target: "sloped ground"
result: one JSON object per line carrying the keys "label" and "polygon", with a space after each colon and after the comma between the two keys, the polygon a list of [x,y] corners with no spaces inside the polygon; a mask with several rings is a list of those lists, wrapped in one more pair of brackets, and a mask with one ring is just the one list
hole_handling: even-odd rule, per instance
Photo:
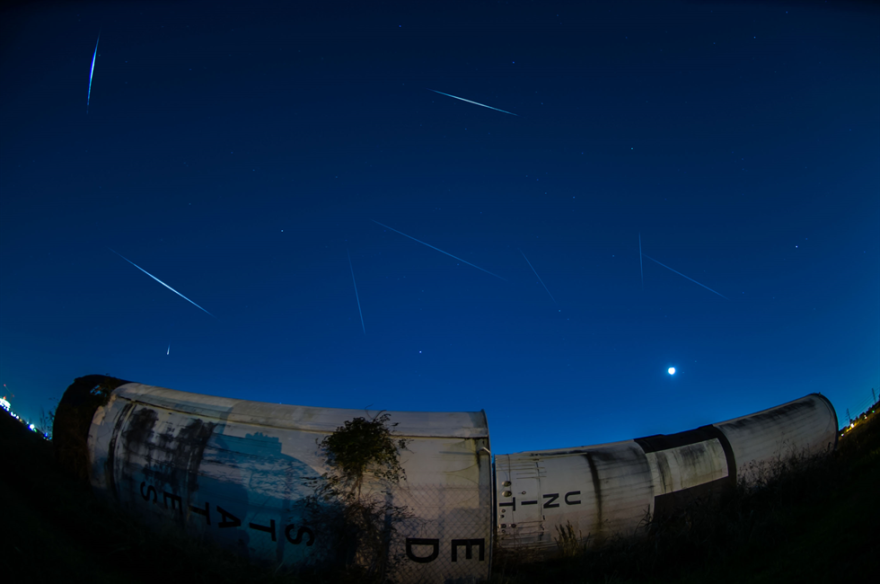
{"label": "sloped ground", "polygon": [[614,541],[599,549],[569,549],[566,558],[535,565],[497,564],[495,584],[523,584],[527,582],[601,583],[658,582],[681,583],[773,583],[840,582],[850,578],[872,581],[880,558],[880,504],[880,417],[876,414],[861,422],[840,441],[835,455],[819,459],[785,461],[767,470],[759,489],[740,490],[717,505],[693,508],[663,523],[651,525],[649,538]]}
{"label": "sloped ground", "polygon": [[246,582],[265,583],[306,581],[295,578],[276,576],[262,569],[251,566],[233,554],[183,538],[175,532],[156,534],[147,530],[125,514],[93,496],[89,486],[61,469],[54,459],[53,445],[31,431],[0,409],[0,450],[3,454],[3,471],[0,475],[0,498],[5,504],[0,542],[3,581],[10,582],[150,583],[162,582],[221,583]]}
{"label": "sloped ground", "polygon": [[[823,460],[797,461],[768,471],[764,487],[752,492],[740,491],[717,507],[696,508],[652,527],[652,536],[643,539],[614,541],[600,549],[584,550],[569,546],[566,558],[532,565],[497,562],[493,584],[521,584],[535,582],[591,583],[638,582],[702,583],[780,582],[836,582],[852,578],[872,581],[880,554],[877,534],[880,529],[880,420],[874,414],[842,438],[835,456]],[[4,504],[0,543],[3,581],[125,583],[176,581],[221,583],[332,582],[334,577],[296,577],[273,574],[252,566],[232,554],[182,538],[173,532],[155,534],[140,527],[134,520],[93,496],[89,487],[58,468],[51,445],[0,410],[0,445],[3,467],[0,480],[0,499]]]}

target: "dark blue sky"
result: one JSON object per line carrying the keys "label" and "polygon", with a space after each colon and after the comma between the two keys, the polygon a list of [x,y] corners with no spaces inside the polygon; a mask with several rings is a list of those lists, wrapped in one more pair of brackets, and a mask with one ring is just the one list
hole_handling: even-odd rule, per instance
{"label": "dark blue sky", "polygon": [[[678,431],[752,412],[819,390],[833,401],[841,420],[868,404],[880,380],[880,12],[870,3],[646,2],[372,3],[152,2],[33,2],[5,8],[0,22],[0,380],[18,413],[36,418],[79,375],[100,373],[185,391],[288,404],[398,410],[487,410],[495,453],[590,444]],[[214,315],[210,316],[120,258],[113,249]],[[481,267],[485,272],[378,225],[376,221]],[[639,236],[643,253],[713,290],[702,287],[645,258],[640,272]],[[431,88],[517,114],[511,115],[437,94]],[[91,60],[100,33],[89,107],[86,113]]]}

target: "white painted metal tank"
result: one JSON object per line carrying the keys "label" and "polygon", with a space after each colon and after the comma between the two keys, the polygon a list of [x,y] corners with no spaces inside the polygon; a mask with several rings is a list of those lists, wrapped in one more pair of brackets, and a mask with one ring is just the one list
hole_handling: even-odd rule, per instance
{"label": "white painted metal tank", "polygon": [[837,434],[836,413],[827,398],[818,394],[811,395],[755,414],[677,434],[652,436],[628,441],[578,448],[537,451],[495,456],[495,513],[498,545],[506,552],[534,551],[539,555],[552,555],[558,551],[559,530],[571,527],[574,536],[581,541],[598,542],[610,536],[634,534],[651,517],[662,517],[698,498],[704,498],[753,481],[758,470],[776,460],[794,455],[811,455],[834,450]]}
{"label": "white painted metal tank", "polygon": [[814,455],[835,450],[838,436],[838,422],[835,410],[829,400],[820,394],[811,394],[806,397],[753,414],[713,425],[725,435],[731,446],[737,463],[736,470],[737,483],[746,484],[754,482],[763,468],[777,460],[795,455]]}
{"label": "white painted metal tank", "polygon": [[[328,470],[316,442],[356,417],[369,417],[365,411],[279,405],[207,396],[131,383],[114,389],[107,404],[95,411],[87,439],[92,487],[152,522],[177,522],[190,534],[207,537],[258,563],[298,568],[321,563],[329,551],[321,544],[329,538],[310,522],[302,502],[314,491],[315,480]],[[391,552],[403,558],[395,575],[399,582],[475,582],[490,575],[492,541],[491,463],[485,412],[390,412],[395,437],[406,438],[407,446],[400,458],[407,477],[391,494],[393,505],[408,507],[415,517],[399,525]]]}
{"label": "white painted metal tank", "polygon": [[504,550],[512,551],[526,548],[556,552],[557,527],[561,528],[570,522],[578,535],[595,539],[605,534],[629,531],[643,519],[652,502],[651,470],[643,452],[633,440],[581,448],[539,451],[495,456],[497,540]]}
{"label": "white painted metal tank", "polygon": [[[586,447],[518,453],[494,457],[494,492],[486,413],[390,412],[395,435],[408,441],[400,460],[408,479],[390,492],[385,501],[408,508],[414,516],[398,525],[391,553],[402,559],[394,576],[401,583],[475,582],[490,575],[494,537],[501,550],[525,557],[531,552],[547,556],[558,552],[559,529],[570,527],[575,538],[596,543],[610,536],[633,534],[650,517],[662,517],[695,500],[756,481],[762,468],[781,458],[830,452],[837,444],[837,417],[827,398],[815,394],[747,416],[683,432]],[[295,568],[319,565],[329,557],[329,536],[311,523],[303,504],[329,469],[316,443],[349,420],[371,416],[365,411],[280,405],[206,396],[115,380],[107,403],[80,423],[76,413],[98,376],[77,379],[61,401],[69,405],[71,446],[88,419],[88,464],[92,487],[154,523],[176,522],[193,535],[207,537],[258,563]]]}

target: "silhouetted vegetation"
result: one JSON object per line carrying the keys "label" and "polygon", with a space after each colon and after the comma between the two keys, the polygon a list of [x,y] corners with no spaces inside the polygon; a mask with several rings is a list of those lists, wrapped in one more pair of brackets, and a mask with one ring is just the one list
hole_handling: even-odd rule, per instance
{"label": "silhouetted vegetation", "polygon": [[[785,460],[766,470],[758,486],[741,490],[714,504],[698,503],[686,511],[647,526],[649,536],[639,539],[616,539],[594,547],[580,545],[575,533],[556,533],[565,557],[536,564],[500,562],[494,566],[493,584],[520,584],[536,582],[589,583],[658,582],[697,583],[842,581],[845,577],[869,580],[876,571],[876,532],[880,515],[875,499],[880,480],[880,422],[875,415],[860,418],[842,439],[831,458]],[[317,583],[350,581],[359,573],[339,566],[332,573],[287,575],[252,565],[232,553],[184,536],[175,527],[156,534],[110,503],[94,497],[89,486],[55,463],[54,445],[0,411],[0,447],[4,453],[0,495],[5,504],[2,540],[4,577],[9,581],[155,582],[172,579],[193,582]],[[337,496],[357,492],[359,467],[366,474],[369,469],[355,464],[339,475]],[[365,576],[381,581],[380,567]],[[337,450],[342,470],[345,448]],[[353,438],[356,434],[340,432],[339,437]]]}
{"label": "silhouetted vegetation", "polygon": [[387,581],[402,558],[392,555],[392,539],[396,525],[411,515],[406,507],[393,505],[389,496],[390,489],[406,478],[399,461],[399,450],[406,448],[406,439],[393,439],[392,428],[397,424],[388,424],[390,414],[380,414],[370,419],[359,417],[348,421],[318,443],[331,470],[324,474],[308,504],[312,512],[311,522],[332,538],[330,546],[336,563],[335,576],[339,581],[348,582],[379,583]]}
{"label": "silhouetted vegetation", "polygon": [[0,409],[0,447],[3,453],[3,472],[0,481],[0,500],[5,502],[3,528],[0,532],[0,547],[3,551],[2,567],[5,582],[153,583],[172,580],[196,583],[254,582],[258,583],[295,582],[324,582],[323,578],[312,580],[278,576],[267,570],[253,566],[238,556],[215,546],[188,538],[172,525],[162,532],[154,532],[110,502],[95,497],[89,484],[81,479],[78,468],[64,468],[55,461],[55,446]]}
{"label": "silhouetted vegetation", "polygon": [[863,418],[862,426],[849,431],[832,456],[787,458],[760,469],[759,481],[751,487],[742,487],[720,500],[697,501],[687,509],[660,521],[645,517],[645,536],[613,539],[594,546],[582,543],[570,524],[557,532],[556,536],[561,558],[538,563],[516,562],[516,556],[502,555],[494,568],[494,584],[517,584],[540,581],[573,583],[676,582],[793,582],[838,581],[845,575],[865,577],[876,571],[876,532],[880,515],[875,500],[880,480],[880,420]]}

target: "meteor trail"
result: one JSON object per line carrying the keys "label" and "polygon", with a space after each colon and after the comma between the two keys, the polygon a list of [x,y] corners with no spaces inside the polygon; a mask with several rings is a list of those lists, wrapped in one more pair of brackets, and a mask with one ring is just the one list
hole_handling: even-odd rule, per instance
{"label": "meteor trail", "polygon": [[[213,317],[216,318],[215,316],[194,302],[172,288],[145,270],[141,268],[114,250],[107,248],[111,251],[129,263],[155,280],[173,292],[186,300],[201,310]],[[169,355],[170,353],[170,344],[169,346]]]}
{"label": "meteor trail", "polygon": [[89,86],[88,90],[87,103],[87,114],[90,100],[90,95],[93,75],[98,45],[100,38],[100,33],[96,42],[96,45],[91,66]]}
{"label": "meteor trail", "polygon": [[435,90],[428,88],[430,91],[453,98],[483,107],[504,113],[515,116],[519,117],[517,114],[496,108],[483,104],[470,100]]}
{"label": "meteor trail", "polygon": [[558,303],[549,291],[545,284],[527,258],[522,250],[519,250],[528,264],[535,274],[539,281],[548,293],[553,301],[558,305]]}
{"label": "meteor trail", "polygon": [[660,265],[681,276],[718,295],[727,300],[729,300],[727,297],[721,294],[683,274],[667,266],[645,254],[643,256]]}
{"label": "meteor trail", "polygon": [[640,270],[642,283],[643,291],[644,289],[644,283],[643,270],[642,251],[641,247],[640,232],[639,234],[639,244],[640,266]]}
{"label": "meteor trail", "polygon": [[352,275],[355,293],[361,321],[364,334],[365,334],[365,330],[360,303],[359,304],[359,300],[353,268],[349,252],[347,251],[348,258],[350,265],[351,273]]}
{"label": "meteor trail", "polygon": [[402,235],[406,237],[442,253],[487,273],[505,281],[505,279],[491,272],[455,256],[449,253],[424,242],[410,236],[397,230],[373,220],[370,220],[379,225]]}

